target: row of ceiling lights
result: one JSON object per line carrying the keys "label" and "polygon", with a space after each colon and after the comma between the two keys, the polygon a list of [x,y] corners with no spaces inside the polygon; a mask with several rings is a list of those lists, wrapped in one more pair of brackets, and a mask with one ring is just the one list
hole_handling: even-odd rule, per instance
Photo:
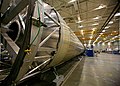
{"label": "row of ceiling lights", "polygon": [[[116,39],[120,40],[119,37],[120,39],[120,35],[117,36],[115,36],[110,39],[107,40],[103,42],[104,41],[100,41],[96,44],[100,44],[105,45],[107,43],[109,45],[113,42],[117,41],[114,39]],[[92,44],[95,45],[95,43]]]}
{"label": "row of ceiling lights", "polygon": [[[97,41],[100,37],[106,30],[106,29],[110,28],[110,26],[106,26],[104,29],[103,31],[102,29],[102,32],[100,34],[94,42],[93,45],[96,41],[97,42]],[[102,8],[107,8],[107,6],[103,4],[100,4],[97,8],[93,9],[95,10],[104,9]],[[98,17],[97,15],[94,19],[93,17],[93,20],[97,20],[102,18],[102,17],[98,15]],[[83,21],[83,19],[82,21],[78,15],[78,21],[75,23],[82,23]],[[100,24],[98,22],[93,24],[92,25],[92,26],[96,26]],[[96,29],[93,29],[92,33],[92,37],[91,35],[90,38],[91,39],[93,38],[93,34],[95,30]],[[67,3],[73,3],[77,0],[72,0]],[[116,12],[115,17],[120,16],[120,13],[117,13]],[[77,27],[79,28],[83,28],[85,26],[81,25],[79,26]],[[81,30],[81,34],[84,36],[84,34],[83,30]],[[113,21],[111,21],[107,24],[113,24]],[[89,39],[89,43],[90,45],[92,40],[90,40]],[[101,41],[97,43],[99,43],[103,41]],[[84,39],[86,38],[82,38]],[[116,36],[115,35],[115,37],[116,37]]]}
{"label": "row of ceiling lights", "polygon": [[[106,26],[99,35],[94,42],[95,44],[97,42],[101,35],[105,32],[106,32],[106,28],[107,29],[111,26]],[[111,21],[107,24],[113,24],[113,21]]]}
{"label": "row of ceiling lights", "polygon": [[[110,26],[106,26],[102,31],[95,41],[94,42],[93,44],[97,42],[101,35],[105,32],[106,32],[106,29],[110,28]],[[116,13],[115,16],[120,16],[120,13]],[[107,24],[113,24],[113,21],[111,21]],[[99,25],[99,23],[93,23],[95,24],[91,24],[94,25]],[[93,40],[89,40],[89,44],[91,44],[91,41]],[[99,18],[97,17],[93,19],[99,19],[100,17]],[[94,38],[92,37],[91,35],[90,39]],[[114,32],[115,32],[115,31],[114,30]],[[92,33],[92,35],[93,35],[93,34]],[[112,34],[111,33],[111,35],[112,35]]]}
{"label": "row of ceiling lights", "polygon": [[[100,24],[97,22],[93,24],[92,25],[92,26],[96,26]],[[85,26],[81,25],[79,26],[77,27],[79,28],[83,28]],[[110,21],[109,24],[113,24],[113,21]],[[76,23],[80,23],[84,21],[79,21]],[[104,28],[106,29],[110,27],[111,26],[107,26],[107,27]],[[94,18],[92,19],[99,19],[96,17]]]}

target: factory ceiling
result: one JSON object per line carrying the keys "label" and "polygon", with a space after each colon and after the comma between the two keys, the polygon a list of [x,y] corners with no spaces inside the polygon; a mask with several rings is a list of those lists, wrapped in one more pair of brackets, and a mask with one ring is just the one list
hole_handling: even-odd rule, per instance
{"label": "factory ceiling", "polygon": [[71,28],[81,41],[85,44],[92,44],[101,43],[106,42],[104,43],[112,42],[120,40],[118,36],[119,34],[119,27],[120,9],[120,1],[118,0],[44,0],[44,1],[52,6],[60,13],[63,18]]}

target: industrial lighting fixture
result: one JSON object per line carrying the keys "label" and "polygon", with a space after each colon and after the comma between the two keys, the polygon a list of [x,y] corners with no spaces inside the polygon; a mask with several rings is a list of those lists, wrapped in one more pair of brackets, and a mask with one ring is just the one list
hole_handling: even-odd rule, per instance
{"label": "industrial lighting fixture", "polygon": [[95,46],[95,43],[91,44],[94,46]]}
{"label": "industrial lighting fixture", "polygon": [[84,26],[80,25],[79,28],[82,28]]}
{"label": "industrial lighting fixture", "polygon": [[92,37],[91,35],[90,39],[94,38]]}
{"label": "industrial lighting fixture", "polygon": [[83,32],[83,30],[79,30],[82,32]]}
{"label": "industrial lighting fixture", "polygon": [[99,35],[96,40],[95,40],[96,42],[99,38]]}
{"label": "industrial lighting fixture", "polygon": [[104,46],[105,44],[103,41],[102,45]]}
{"label": "industrial lighting fixture", "polygon": [[80,23],[84,21],[79,20],[81,21],[79,21],[75,23]]}
{"label": "industrial lighting fixture", "polygon": [[103,38],[103,40],[106,40],[106,38]]}
{"label": "industrial lighting fixture", "polygon": [[108,42],[108,45],[111,45],[111,42]]}
{"label": "industrial lighting fixture", "polygon": [[85,40],[85,38],[81,38],[84,40]]}
{"label": "industrial lighting fixture", "polygon": [[113,41],[115,40],[111,41],[111,42],[115,42]]}
{"label": "industrial lighting fixture", "polygon": [[88,46],[91,46],[90,42],[89,42]]}
{"label": "industrial lighting fixture", "polygon": [[105,29],[111,28],[110,27],[110,26],[106,26]]}
{"label": "industrial lighting fixture", "polygon": [[84,35],[83,30],[81,30],[81,34]]}
{"label": "industrial lighting fixture", "polygon": [[105,30],[101,31],[103,32],[107,31]]}
{"label": "industrial lighting fixture", "polygon": [[86,38],[81,38],[84,39]]}
{"label": "industrial lighting fixture", "polygon": [[96,42],[95,40],[93,43],[93,46]]}
{"label": "industrial lighting fixture", "polygon": [[98,16],[92,19],[97,20],[101,18],[101,16]]}
{"label": "industrial lighting fixture", "polygon": [[116,39],[114,37],[111,39]]}
{"label": "industrial lighting fixture", "polygon": [[96,8],[93,10],[97,10],[102,9],[108,7],[106,5],[102,4],[100,5]]}
{"label": "industrial lighting fixture", "polygon": [[107,24],[112,24],[114,22],[112,21],[111,21]]}
{"label": "industrial lighting fixture", "polygon": [[115,38],[119,37],[117,36],[113,37]]}
{"label": "industrial lighting fixture", "polygon": [[110,42],[115,42],[117,40],[114,40]]}
{"label": "industrial lighting fixture", "polygon": [[105,43],[110,41],[108,40],[106,40]]}
{"label": "industrial lighting fixture", "polygon": [[92,28],[93,32],[94,31],[98,28]]}
{"label": "industrial lighting fixture", "polygon": [[76,1],[77,0],[71,0],[67,3],[72,3]]}
{"label": "industrial lighting fixture", "polygon": [[115,17],[120,16],[120,13],[116,13],[115,16]]}
{"label": "industrial lighting fixture", "polygon": [[98,37],[100,37],[102,35],[100,34]]}
{"label": "industrial lighting fixture", "polygon": [[99,35],[93,43],[97,42],[97,41],[100,37],[100,35]]}
{"label": "industrial lighting fixture", "polygon": [[87,46],[87,44],[84,44],[84,46]]}
{"label": "industrial lighting fixture", "polygon": [[103,41],[99,41],[98,44],[99,44]]}
{"label": "industrial lighting fixture", "polygon": [[95,23],[91,25],[94,25],[92,26],[99,25],[99,23]]}

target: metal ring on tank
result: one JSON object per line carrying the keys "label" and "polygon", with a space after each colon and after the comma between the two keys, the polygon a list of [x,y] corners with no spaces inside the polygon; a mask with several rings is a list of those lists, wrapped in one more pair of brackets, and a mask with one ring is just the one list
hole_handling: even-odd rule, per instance
{"label": "metal ring on tank", "polygon": [[20,28],[21,28],[20,24],[18,20],[13,21],[10,25],[9,28],[11,31],[7,32],[7,33],[14,42],[16,42],[18,39],[20,35]]}

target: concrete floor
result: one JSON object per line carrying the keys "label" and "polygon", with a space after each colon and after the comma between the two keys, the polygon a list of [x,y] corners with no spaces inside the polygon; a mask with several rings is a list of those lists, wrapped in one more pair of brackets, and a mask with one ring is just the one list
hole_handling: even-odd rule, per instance
{"label": "concrete floor", "polygon": [[86,56],[85,61],[81,77],[80,82],[78,79],[79,85],[77,86],[120,86],[120,55],[116,55],[103,53],[99,53],[97,57],[87,57]]}
{"label": "concrete floor", "polygon": [[[79,62],[75,62],[78,64],[75,68],[73,72],[71,73],[70,77],[69,77],[65,80],[64,81],[61,85],[62,86],[120,86],[120,55],[116,55],[103,53],[99,53],[97,57],[85,57],[84,67],[82,64],[84,64],[78,61]],[[48,85],[47,82],[42,82],[36,79],[32,79],[32,81],[37,81],[37,83],[33,85],[33,84],[30,83],[29,85],[24,85],[25,86],[54,86],[52,85]],[[82,68],[83,66],[83,72],[82,70],[81,72]],[[68,69],[66,66],[65,68]],[[62,69],[63,71],[64,69],[64,68]],[[23,85],[19,85],[22,86],[23,86]],[[80,73],[82,72],[82,74]]]}

